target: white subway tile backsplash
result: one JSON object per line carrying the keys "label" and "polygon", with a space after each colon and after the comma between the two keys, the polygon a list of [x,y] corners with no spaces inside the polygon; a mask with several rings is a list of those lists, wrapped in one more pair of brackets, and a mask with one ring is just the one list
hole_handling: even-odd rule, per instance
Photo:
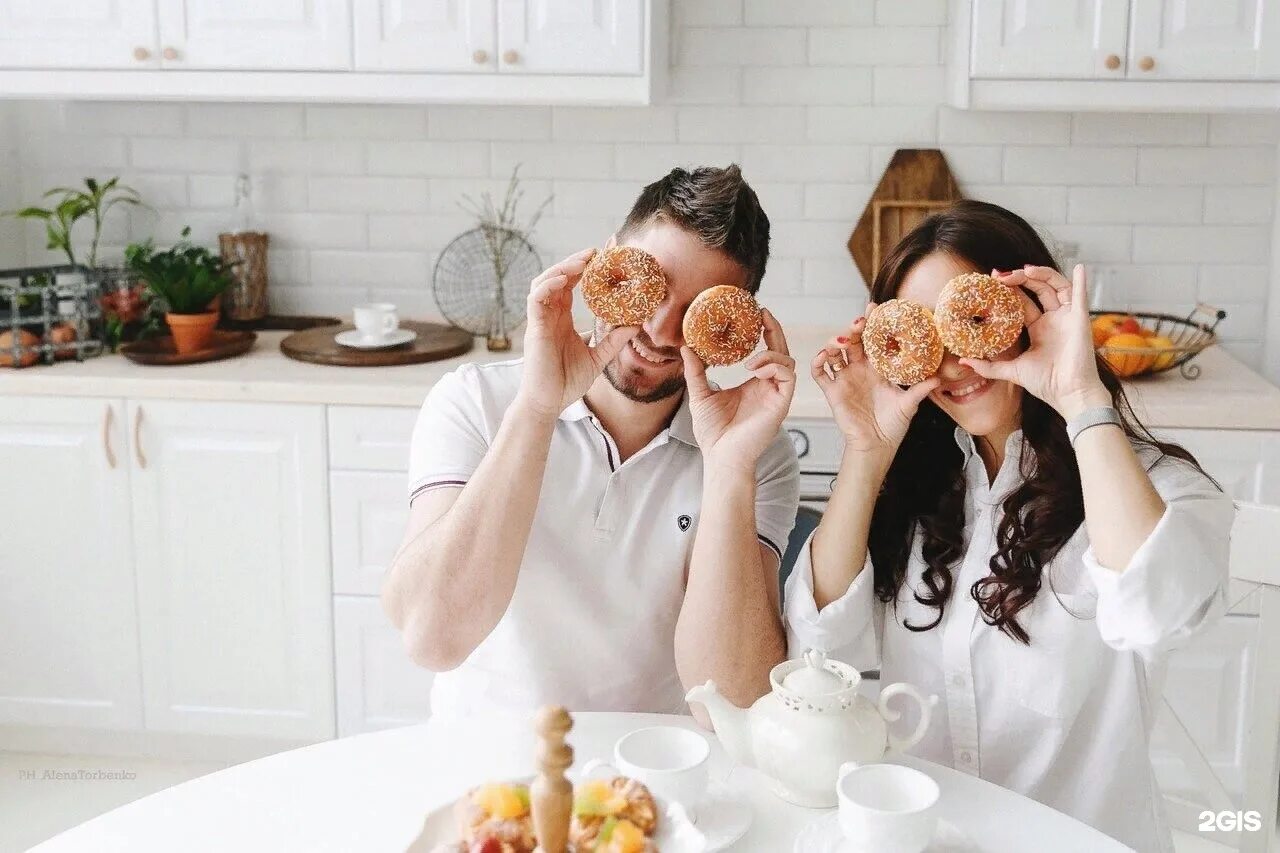
{"label": "white subway tile backsplash", "polygon": [[707,106],[703,107],[681,107],[678,118],[678,137],[681,142],[737,142],[744,139],[754,142],[783,142],[798,139],[803,135],[805,108],[796,106],[765,107],[761,106]]}
{"label": "white subway tile backsplash", "polygon": [[760,67],[743,69],[742,99],[745,104],[768,104],[793,105],[797,103],[797,93],[810,93],[805,99],[806,104],[870,104],[872,99],[872,75],[870,69],[847,67]]}
{"label": "white subway tile backsplash", "polygon": [[1209,117],[1204,115],[1121,113],[1079,113],[1072,116],[1071,143],[1081,145],[1138,145],[1142,144],[1163,145],[1205,145],[1208,138]]}
{"label": "white subway tile backsplash", "polygon": [[1243,113],[1214,115],[1210,117],[1209,144],[1217,146],[1274,145],[1280,141],[1280,114],[1270,113]]}
{"label": "white subway tile backsplash", "polygon": [[1198,267],[1196,282],[1198,299],[1218,307],[1225,301],[1245,301],[1265,302],[1270,286],[1270,271],[1267,265],[1224,264],[1205,264]]}
{"label": "white subway tile backsplash", "polygon": [[756,180],[744,175],[748,180],[771,222],[802,218],[804,202],[803,197],[804,186],[800,183],[784,183]]}
{"label": "white subway tile backsplash", "polygon": [[1069,192],[1068,222],[1089,224],[1162,223],[1199,223],[1203,217],[1203,190],[1199,187],[1072,187]]}
{"label": "white subway tile backsplash", "polygon": [[1053,241],[1062,242],[1076,242],[1079,247],[1078,261],[1085,263],[1119,263],[1130,262],[1132,255],[1132,228],[1127,225],[1094,226],[1069,224],[1040,227],[1040,232],[1050,240],[1049,247],[1054,250]]}
{"label": "white subway tile backsplash", "polygon": [[312,104],[306,106],[306,132],[308,136],[324,138],[379,139],[415,139],[425,137],[427,126],[427,109],[421,106],[379,105],[336,105]]}
{"label": "white subway tile backsplash", "polygon": [[817,182],[822,181],[865,181],[868,177],[868,150],[865,146],[807,145],[752,145],[742,146],[741,163],[744,175],[748,180]]}
{"label": "white subway tile backsplash", "polygon": [[1003,184],[966,184],[962,187],[966,197],[997,204],[1020,215],[1036,226],[1055,226],[1067,222],[1068,198],[1068,189],[1064,187]]}
{"label": "white subway tile backsplash", "polygon": [[273,281],[268,292],[271,312],[282,315],[311,314],[326,314],[349,318],[354,305],[371,300],[369,288],[357,285],[345,285],[337,287],[301,286],[278,285]]}
{"label": "white subway tile backsplash", "polygon": [[612,179],[614,152],[612,146],[604,144],[559,142],[553,143],[521,143],[503,142],[493,144],[491,151],[491,174],[496,175],[509,175],[518,165],[520,177],[539,178],[553,178],[558,177],[592,179]]}
{"label": "white subway tile backsplash", "polygon": [[589,181],[557,180],[553,183],[553,210],[555,215],[574,216],[591,216],[607,211],[617,211],[625,214],[635,201],[643,185],[637,181]]}
{"label": "white subway tile backsplash", "polygon": [[1164,310],[1176,313],[1189,311],[1196,300],[1197,282],[1197,266],[1188,264],[1178,265],[1151,264],[1147,265],[1089,263],[1088,268],[1088,284],[1091,301],[1103,308],[1125,310],[1135,303],[1160,303],[1167,306]]}
{"label": "white subway tile backsplash", "polygon": [[424,212],[430,209],[428,194],[428,182],[426,178],[394,177],[311,177],[309,184],[310,209],[319,211]]}
{"label": "white subway tile backsplash", "polygon": [[256,137],[294,137],[302,134],[305,127],[305,106],[296,104],[193,103],[187,106],[186,131],[192,136],[243,138]]}
{"label": "white subway tile backsplash", "polygon": [[194,204],[188,193],[187,178],[181,175],[142,175],[134,173],[125,173],[120,176],[122,185],[127,186],[137,191],[147,204],[162,209],[181,209],[187,206],[189,202]]}
{"label": "white subway tile backsplash", "polygon": [[672,11],[673,21],[678,29],[701,26],[729,26],[741,24],[743,20],[743,0],[675,0]]}
{"label": "white subway tile backsplash", "polygon": [[836,25],[871,25],[874,20],[874,5],[864,0],[787,0],[783,2],[776,0],[745,0],[745,22],[748,26],[763,25],[788,26],[802,20],[808,26],[822,27]]}
{"label": "white subway tile backsplash", "polygon": [[1204,222],[1212,224],[1260,224],[1272,222],[1275,191],[1272,186],[1262,187],[1205,187],[1204,212]]}
{"label": "white subway tile backsplash", "polygon": [[811,30],[808,55],[813,65],[934,65],[940,61],[941,29],[936,27],[834,27]]}
{"label": "white subway tile backsplash", "polygon": [[806,184],[804,190],[804,218],[809,219],[844,220],[851,223],[849,231],[862,213],[874,189],[871,183],[846,183],[822,182]]}
{"label": "white subway tile backsplash", "polygon": [[[191,175],[185,179],[178,175],[166,176],[184,182],[184,194],[189,200],[190,206],[194,208],[218,208],[226,210],[234,208],[236,200],[236,177],[227,174],[213,175]],[[162,207],[173,207],[182,205],[165,205],[152,199],[151,195],[147,194],[148,203]]]}
{"label": "white subway tile backsplash", "polygon": [[902,143],[904,147],[930,147],[936,138],[936,110],[925,107],[847,107],[813,106],[808,108],[808,123],[807,138],[817,142],[891,142]]}
{"label": "white subway tile backsplash", "polygon": [[883,26],[944,26],[948,19],[947,0],[875,0],[875,24]]}
{"label": "white subway tile backsplash", "polygon": [[1267,263],[1270,257],[1269,228],[1253,226],[1156,226],[1136,225],[1134,229],[1133,261],[1143,263],[1239,263],[1258,264]]}
{"label": "white subway tile backsplash", "polygon": [[882,66],[874,68],[873,102],[879,105],[925,105],[934,106],[943,100],[945,92],[945,71],[942,67],[920,66]]}
{"label": "white subway tile backsplash", "polygon": [[430,107],[428,113],[428,134],[431,139],[488,141],[495,140],[545,140],[551,138],[551,109],[547,107],[504,107],[443,105]]}
{"label": "white subway tile backsplash", "polygon": [[742,155],[740,146],[728,144],[715,145],[697,144],[665,145],[647,145],[626,142],[615,144],[616,177],[621,180],[635,180],[646,184],[663,176],[676,167],[690,168],[701,166],[726,166],[741,159]]}
{"label": "white subway tile backsplash", "polygon": [[799,295],[803,293],[803,275],[802,268],[803,262],[799,259],[770,257],[759,292],[759,298],[764,307],[770,307],[778,298]]}
{"label": "white subway tile backsplash", "polygon": [[465,142],[394,141],[373,141],[368,144],[368,172],[372,175],[394,175],[439,177],[487,177],[490,172],[490,147],[485,143]]}
{"label": "white subway tile backsplash", "polygon": [[412,214],[392,214],[370,213],[368,220],[368,244],[371,249],[411,250],[437,252],[462,233],[476,227],[475,218],[460,209],[450,213]]}
{"label": "white subway tile backsplash", "polygon": [[736,104],[742,101],[742,69],[735,67],[678,67],[670,69],[667,90],[657,94],[658,101],[668,104]]}
{"label": "white subway tile backsplash", "polygon": [[128,162],[125,139],[118,137],[60,135],[45,137],[30,137],[25,140],[30,147],[22,152],[20,163],[22,169],[122,169]]}
{"label": "white subway tile backsplash", "polygon": [[673,142],[676,138],[676,110],[666,107],[635,108],[621,107],[555,107],[552,113],[552,135],[555,140],[571,142],[612,142],[618,139],[626,139],[638,142]]}
{"label": "white subway tile backsplash", "polygon": [[287,250],[271,245],[268,254],[268,275],[270,292],[281,286],[305,286],[310,280],[309,251],[299,249]]}
{"label": "white subway tile backsplash", "polygon": [[133,167],[152,171],[181,172],[237,172],[245,163],[242,145],[239,141],[224,139],[133,137],[130,141],[130,162]]}
{"label": "white subway tile backsplash", "polygon": [[1026,145],[1039,144],[1062,146],[1068,143],[1070,137],[1071,115],[1059,113],[1022,113],[961,110],[944,106],[939,109],[939,140],[943,145],[972,143],[1001,145],[1008,144]]}
{"label": "white subway tile backsplash", "polygon": [[777,257],[806,259],[814,257],[816,253],[829,256],[840,251],[847,241],[853,229],[853,224],[841,221],[794,220],[771,223],[771,253]]}
{"label": "white subway tile backsplash", "polygon": [[364,248],[367,244],[366,222],[363,215],[328,213],[273,213],[263,214],[260,219],[262,228],[271,234],[272,245],[290,249],[315,247],[330,248]]}
{"label": "white subway tile backsplash", "polygon": [[737,28],[709,27],[685,29],[681,32],[677,47],[678,65],[686,67],[717,66],[802,65],[806,63],[807,30],[797,28]]}
{"label": "white subway tile backsplash", "polygon": [[[184,132],[184,106],[176,103],[129,103],[84,101],[64,103],[62,113],[56,120],[56,129],[71,135],[102,136],[133,136],[137,135],[178,136]],[[48,115],[51,119],[57,111],[49,111]]]}
{"label": "white subway tile backsplash", "polygon": [[292,139],[288,140],[256,140],[248,142],[248,167],[255,173],[269,172],[350,175],[363,173],[365,166],[365,147],[362,141],[349,140]]}
{"label": "white subway tile backsplash", "polygon": [[1004,162],[1004,181],[1012,183],[1032,183],[1082,185],[1105,184],[1133,184],[1137,158],[1137,148],[1109,148],[1031,147],[1010,146],[1005,149]]}
{"label": "white subway tile backsplash", "polygon": [[[499,177],[484,179],[454,178],[432,178],[429,182],[430,209],[432,213],[455,214],[462,210],[460,204],[467,197],[479,203],[483,194],[488,193],[494,200],[494,204],[500,204],[508,187],[511,170],[507,171]],[[527,216],[552,194],[552,182],[545,180],[529,179],[522,169],[520,187],[524,194],[523,199],[518,209],[520,215]]]}
{"label": "white subway tile backsplash", "polygon": [[[845,252],[841,257],[823,258],[808,258],[803,261],[803,291],[806,295],[821,296],[839,296],[862,295],[866,293],[866,287],[857,268],[849,254]],[[854,317],[833,317],[834,325],[848,324]]]}
{"label": "white subway tile backsplash", "polygon": [[1203,184],[1234,185],[1270,185],[1275,178],[1276,150],[1273,146],[1269,148],[1262,147],[1186,148],[1145,147],[1139,150],[1138,182],[1144,184],[1185,185]]}
{"label": "white subway tile backsplash", "polygon": [[[1003,160],[1003,149],[995,146],[942,146],[950,169],[963,190],[965,185],[971,183],[977,184],[998,182],[1002,180]],[[887,156],[884,162],[888,162]]]}
{"label": "white subway tile backsplash", "polygon": [[343,286],[352,285],[374,287],[390,287],[424,283],[429,280],[428,256],[426,252],[358,251],[321,250],[310,252],[311,281],[320,286]]}

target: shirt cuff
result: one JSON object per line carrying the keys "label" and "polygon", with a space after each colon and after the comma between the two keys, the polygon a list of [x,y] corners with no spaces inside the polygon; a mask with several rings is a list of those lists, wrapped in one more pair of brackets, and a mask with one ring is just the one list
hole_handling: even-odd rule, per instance
{"label": "shirt cuff", "polygon": [[873,634],[874,576],[869,556],[860,572],[843,595],[819,610],[815,602],[811,553],[812,535],[804,545],[795,567],[788,579],[784,595],[790,654],[798,655],[811,648],[832,653],[861,641]]}

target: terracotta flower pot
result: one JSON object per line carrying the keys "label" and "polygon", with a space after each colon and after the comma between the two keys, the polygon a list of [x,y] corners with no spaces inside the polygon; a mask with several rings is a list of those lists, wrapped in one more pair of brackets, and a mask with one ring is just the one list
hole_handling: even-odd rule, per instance
{"label": "terracotta flower pot", "polygon": [[219,316],[217,310],[199,314],[182,314],[166,313],[165,317],[173,336],[176,351],[180,354],[192,353],[207,347],[213,335]]}

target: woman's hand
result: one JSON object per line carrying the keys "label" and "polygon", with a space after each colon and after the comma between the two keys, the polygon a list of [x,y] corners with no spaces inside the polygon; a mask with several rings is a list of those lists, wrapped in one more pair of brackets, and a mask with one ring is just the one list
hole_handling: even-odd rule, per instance
{"label": "woman's hand", "polygon": [[[847,449],[859,452],[884,454],[887,462],[896,452],[920,404],[940,383],[936,376],[905,389],[888,382],[875,371],[866,356],[862,343],[862,336],[866,321],[866,315],[852,324],[847,335],[833,338],[814,357],[811,363],[811,374],[823,392],[837,424],[844,435]],[[870,314],[876,305],[869,304],[865,315]]]}
{"label": "woman's hand", "polygon": [[[960,359],[984,378],[1014,382],[1055,408],[1067,420],[1091,406],[1111,406],[1111,397],[1099,377],[1090,324],[1084,267],[1076,264],[1071,282],[1051,267],[1026,265],[1023,269],[1005,273],[993,271],[993,275],[1008,286],[1018,288],[1031,345],[1027,350],[1008,360]],[[1038,297],[1041,309],[1020,289],[1025,287]]]}
{"label": "woman's hand", "polygon": [[595,379],[639,330],[638,326],[615,328],[593,347],[589,345],[574,327],[572,312],[573,291],[595,250],[587,249],[570,256],[541,273],[532,283],[527,303],[527,325],[524,340],[523,371],[518,399],[533,412],[546,417],[556,417],[570,404],[583,396]]}

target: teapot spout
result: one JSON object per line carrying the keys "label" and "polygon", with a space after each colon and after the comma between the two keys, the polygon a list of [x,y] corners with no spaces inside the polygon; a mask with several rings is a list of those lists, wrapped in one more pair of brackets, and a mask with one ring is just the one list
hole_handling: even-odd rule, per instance
{"label": "teapot spout", "polygon": [[705,684],[693,687],[686,695],[686,702],[702,704],[708,712],[716,735],[730,757],[738,764],[749,767],[756,767],[749,720],[749,712],[732,704],[720,694],[714,682],[709,680]]}

